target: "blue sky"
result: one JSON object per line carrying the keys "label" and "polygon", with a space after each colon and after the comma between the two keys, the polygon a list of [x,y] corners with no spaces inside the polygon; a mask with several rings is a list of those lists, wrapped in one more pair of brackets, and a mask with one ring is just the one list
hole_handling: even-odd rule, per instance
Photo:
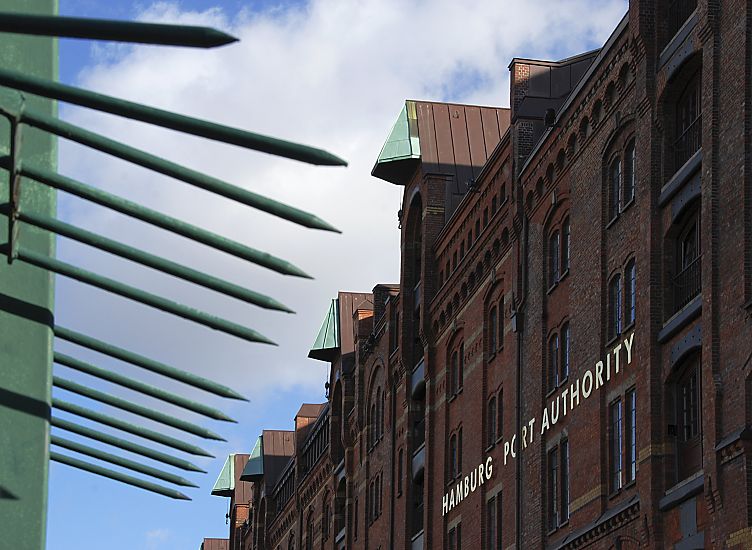
{"label": "blue sky", "polygon": [[[210,473],[188,476],[202,487],[188,490],[193,502],[178,502],[56,464],[51,464],[48,549],[108,548],[113,550],[197,548],[204,537],[226,537],[227,500],[208,495],[228,452],[248,452],[262,427],[288,429],[301,402],[322,402],[327,365],[305,358],[329,302],[338,290],[368,291],[376,284],[398,281],[399,241],[396,217],[401,189],[370,177],[370,168],[405,98],[508,106],[508,61],[514,56],[558,59],[600,46],[626,10],[624,0],[540,2],[369,0],[360,1],[312,0],[308,3],[191,0],[179,2],[60,0],[61,15],[211,24],[241,37],[242,42],[213,52],[100,44],[63,39],[60,45],[60,78],[64,82],[277,136],[321,146],[351,161],[347,169],[314,167],[221,145],[61,105],[61,116],[73,122],[313,212],[342,229],[342,235],[305,230],[74,145],[60,141],[60,172],[289,259],[314,275],[315,281],[294,280],[270,273],[63,195],[59,199],[60,218],[275,296],[299,312],[294,316],[267,312],[238,303],[63,240],[57,243],[60,258],[264,331],[281,345],[277,348],[247,344],[64,279],[57,279],[56,322],[230,385],[251,398],[250,404],[222,401],[60,342],[56,347],[89,361],[209,402],[240,421],[231,425],[184,415],[224,435],[229,442],[206,444],[217,458],[197,462]],[[157,404],[57,366],[56,373],[161,409]],[[55,389],[55,395],[130,420],[135,419]],[[182,415],[177,409],[165,406],[164,411]]]}

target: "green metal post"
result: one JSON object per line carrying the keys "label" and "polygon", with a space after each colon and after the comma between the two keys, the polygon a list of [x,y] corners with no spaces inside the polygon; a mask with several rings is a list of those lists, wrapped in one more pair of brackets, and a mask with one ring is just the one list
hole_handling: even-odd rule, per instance
{"label": "green metal post", "polygon": [[[46,270],[20,262],[9,263],[3,257],[0,266],[0,527],[2,546],[16,550],[39,550],[45,548],[49,450],[49,416],[50,412],[53,322],[54,275]],[[0,65],[45,78],[57,80],[58,60],[57,40],[53,38],[0,33]],[[57,142],[53,136],[25,127],[20,154],[34,164],[56,171]],[[19,200],[24,207],[44,216],[56,217],[56,190],[22,177]],[[46,256],[54,257],[54,236],[48,232],[25,225],[17,237],[24,246]],[[57,15],[57,0],[4,0],[3,10],[48,15]],[[30,96],[25,99],[28,106],[52,116],[56,116],[56,104],[51,100]],[[5,119],[0,124],[0,150],[4,155],[10,153],[10,127]],[[20,106],[22,99],[18,92],[0,87],[1,102]],[[0,175],[0,203],[9,202],[9,174],[4,171]],[[8,224],[4,216],[0,220],[0,244],[9,242]]]}

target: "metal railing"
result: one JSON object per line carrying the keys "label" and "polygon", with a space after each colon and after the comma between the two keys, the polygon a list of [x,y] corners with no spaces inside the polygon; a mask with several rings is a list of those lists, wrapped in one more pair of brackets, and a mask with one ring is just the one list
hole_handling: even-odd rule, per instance
{"label": "metal railing", "polygon": [[674,312],[679,311],[701,292],[701,255],[700,255],[676,275],[672,279],[674,294]]}
{"label": "metal railing", "polygon": [[[50,385],[205,439],[223,441],[221,436],[196,424],[51,374],[53,362],[212,419],[235,422],[221,411],[124,375],[52,350],[57,338],[228,399],[245,399],[225,386],[55,324],[52,273],[67,277],[251,342],[275,343],[260,332],[54,258],[55,234],[266,309],[292,313],[291,309],[272,297],[60,221],[54,216],[57,190],[116,211],[285,275],[310,278],[305,271],[285,260],[58,174],[55,169],[56,137],[67,139],[302,226],[338,232],[336,228],[312,214],[55,118],[54,101],[62,101],[205,138],[308,163],[322,165],[347,165],[343,160],[323,150],[123,100],[55,82],[56,52],[52,39],[28,41],[23,34],[210,48],[234,42],[235,38],[211,28],[75,18],[54,16],[56,1],[39,1],[36,14],[0,13],[0,65],[0,116],[10,123],[0,137],[0,147],[9,153],[0,159],[0,214],[8,223],[0,223],[0,251],[8,260],[0,265],[0,377],[0,406],[7,406],[0,418],[0,446],[9,452],[0,454],[0,516],[8,521],[9,530],[3,533],[5,544],[20,549],[45,547],[47,469],[49,459],[173,498],[190,499],[177,490],[49,450],[49,444],[181,486],[197,486],[182,477],[62,437],[58,431],[69,432],[191,472],[205,471],[181,458],[54,416],[52,412],[61,411],[194,456],[213,456],[205,450],[188,442],[52,396]],[[26,10],[28,2],[9,0],[6,9]]]}
{"label": "metal railing", "polygon": [[684,130],[674,143],[675,160],[674,173],[678,170],[700,149],[702,136],[702,116],[698,115]]}
{"label": "metal railing", "polygon": [[674,0],[668,4],[667,17],[668,25],[667,36],[669,40],[674,36],[697,7],[697,0]]}

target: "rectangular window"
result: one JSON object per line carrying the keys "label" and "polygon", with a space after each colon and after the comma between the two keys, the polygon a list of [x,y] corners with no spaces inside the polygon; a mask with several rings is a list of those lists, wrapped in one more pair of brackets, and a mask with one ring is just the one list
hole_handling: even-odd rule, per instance
{"label": "rectangular window", "polygon": [[564,439],[560,444],[561,462],[561,521],[562,523],[568,520],[569,516],[569,503],[570,499],[569,490],[569,451],[568,440]]}
{"label": "rectangular window", "polygon": [[488,225],[488,208],[484,208],[483,213],[483,225],[484,227]]}
{"label": "rectangular window", "polygon": [[491,211],[492,215],[496,213],[497,207],[497,198],[495,194],[492,198],[491,207]]}
{"label": "rectangular window", "polygon": [[626,481],[630,482],[634,480],[636,476],[636,393],[635,389],[630,389],[626,395],[626,449]]}
{"label": "rectangular window", "polygon": [[611,491],[614,492],[622,488],[622,444],[623,440],[622,411],[622,401],[619,399],[610,404],[609,410],[610,424],[610,477]]}
{"label": "rectangular window", "polygon": [[487,543],[486,547],[489,549],[494,549],[497,536],[497,529],[496,522],[497,518],[496,505],[496,498],[492,497],[487,502],[487,507],[486,519],[487,527],[486,531],[487,537]]}
{"label": "rectangular window", "polygon": [[359,502],[356,496],[354,503],[354,507],[353,528],[353,538],[357,541],[358,533],[358,522]]}
{"label": "rectangular window", "polygon": [[548,499],[548,526],[549,530],[553,530],[557,528],[559,523],[558,494],[559,494],[558,463],[559,459],[558,454],[558,448],[555,447],[548,452],[548,458],[547,462],[548,470],[548,489],[547,493]]}
{"label": "rectangular window", "polygon": [[476,240],[480,235],[480,221],[481,220],[477,219],[475,221],[475,230]]}
{"label": "rectangular window", "polygon": [[463,258],[464,258],[465,252],[465,242],[463,239],[460,244],[460,259]]}

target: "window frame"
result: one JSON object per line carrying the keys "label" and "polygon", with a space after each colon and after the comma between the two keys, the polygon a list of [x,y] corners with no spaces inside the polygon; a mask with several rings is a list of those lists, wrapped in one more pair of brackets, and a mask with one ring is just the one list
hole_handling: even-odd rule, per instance
{"label": "window frame", "polygon": [[610,402],[608,411],[609,433],[609,489],[611,496],[617,493],[624,487],[623,476],[624,471],[623,450],[623,444],[624,440],[623,433],[624,426],[623,417],[623,404],[622,397],[620,396]]}

